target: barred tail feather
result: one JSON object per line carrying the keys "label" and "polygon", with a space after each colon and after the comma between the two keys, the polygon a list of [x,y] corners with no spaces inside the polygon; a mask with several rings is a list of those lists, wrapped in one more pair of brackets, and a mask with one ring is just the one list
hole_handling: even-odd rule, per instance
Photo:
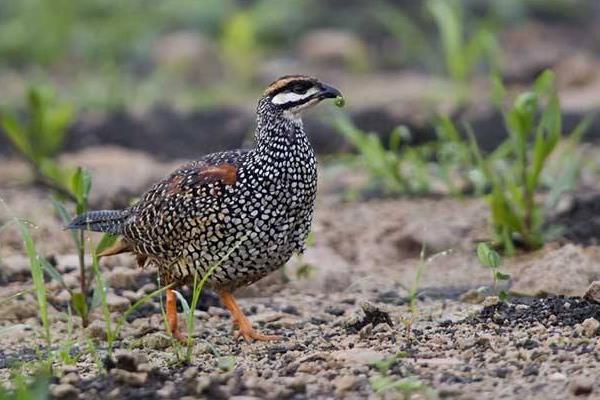
{"label": "barred tail feather", "polygon": [[128,214],[123,210],[103,210],[99,211],[90,211],[75,217],[65,229],[78,229],[99,232],[104,232],[116,235],[122,234],[124,224]]}

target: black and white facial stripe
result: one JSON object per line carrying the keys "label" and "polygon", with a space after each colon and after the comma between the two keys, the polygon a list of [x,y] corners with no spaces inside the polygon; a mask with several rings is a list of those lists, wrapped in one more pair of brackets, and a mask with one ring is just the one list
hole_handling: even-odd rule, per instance
{"label": "black and white facial stripe", "polygon": [[278,107],[293,111],[301,109],[303,105],[307,106],[311,103],[316,103],[321,92],[318,82],[308,79],[299,79],[295,80],[291,80],[272,95],[271,102]]}

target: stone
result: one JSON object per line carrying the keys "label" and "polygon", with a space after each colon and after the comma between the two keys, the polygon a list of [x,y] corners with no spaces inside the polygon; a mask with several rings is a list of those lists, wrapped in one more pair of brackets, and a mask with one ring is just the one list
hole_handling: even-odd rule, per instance
{"label": "stone", "polygon": [[567,376],[565,374],[558,372],[556,372],[549,375],[548,378],[549,381],[558,382],[566,381],[567,380]]}
{"label": "stone", "polygon": [[38,310],[35,303],[16,299],[16,300],[9,302],[5,304],[0,307],[0,315],[2,315],[2,319],[6,318],[15,321],[27,320],[25,319],[37,317],[38,313]]}
{"label": "stone", "polygon": [[159,332],[154,333],[146,335],[142,337],[141,341],[143,347],[152,349],[157,350],[162,350],[168,348],[171,344],[171,338],[164,334]]}
{"label": "stone", "polygon": [[73,385],[79,382],[81,380],[80,379],[79,375],[75,372],[70,372],[61,377],[60,382],[63,384],[68,384]]}
{"label": "stone", "polygon": [[4,257],[0,259],[0,276],[1,280],[10,282],[17,281],[26,281],[31,277],[30,266],[28,257],[20,255],[9,255],[11,256]]}
{"label": "stone", "polygon": [[120,350],[115,353],[115,362],[116,368],[124,370],[130,372],[136,372],[137,370],[138,360],[136,356],[132,353],[128,351],[124,350]]}
{"label": "stone", "polygon": [[376,362],[380,361],[386,357],[383,353],[374,350],[362,348],[354,348],[352,349],[335,351],[332,353],[332,357],[337,360],[350,364],[356,364],[363,365],[372,364]]}
{"label": "stone", "polygon": [[156,394],[161,398],[173,398],[176,390],[175,385],[173,382],[167,381],[162,388],[156,391]]}
{"label": "stone", "polygon": [[108,307],[111,312],[121,312],[125,311],[129,308],[130,304],[129,300],[121,296],[115,294],[110,291],[107,295],[106,299]]}
{"label": "stone", "polygon": [[484,307],[488,307],[493,306],[499,303],[500,301],[498,297],[499,296],[488,296],[483,300],[482,304]]}
{"label": "stone", "polygon": [[50,392],[53,398],[64,400],[74,400],[78,398],[79,394],[79,390],[75,387],[70,384],[63,383],[56,385],[52,386]]}
{"label": "stone", "polygon": [[117,368],[113,368],[115,369],[110,370],[110,375],[118,382],[127,385],[137,387],[141,387],[146,383],[148,375],[146,372],[132,372],[124,370]]}
{"label": "stone", "polygon": [[134,287],[136,282],[139,272],[133,269],[124,267],[116,267],[107,275],[107,281],[112,288],[117,289],[128,289]]}
{"label": "stone", "polygon": [[[386,324],[390,326],[394,326],[389,313],[383,306],[366,301],[365,301],[360,304],[359,309],[355,311],[352,315],[345,319],[344,326],[348,333],[355,333],[359,332],[369,324],[373,328],[381,324]],[[363,332],[363,338],[365,333],[370,335],[370,332]]]}
{"label": "stone", "polygon": [[[534,296],[549,294],[572,296],[580,296],[584,294],[589,285],[597,275],[597,266],[600,262],[600,251],[592,247],[585,248],[570,243],[558,248],[549,245],[530,256],[530,261],[521,267],[513,271],[511,278],[511,291],[520,294]],[[567,268],[570,273],[564,273]]]}
{"label": "stone", "polygon": [[584,298],[589,301],[594,301],[592,302],[600,303],[600,281],[593,281],[589,286],[586,291],[584,295]]}
{"label": "stone", "polygon": [[575,377],[570,383],[569,388],[572,394],[576,396],[587,396],[592,393],[594,385],[594,380],[589,377]]}
{"label": "stone", "polygon": [[357,377],[349,375],[345,375],[337,378],[332,382],[335,388],[335,391],[338,396],[342,396],[345,393],[354,389],[358,386],[359,381],[358,381]]}
{"label": "stone", "polygon": [[575,328],[581,334],[586,337],[591,338],[597,336],[600,326],[600,322],[594,318],[588,318]]}
{"label": "stone", "polygon": [[106,340],[106,331],[104,322],[101,320],[94,320],[88,325],[87,329],[89,336],[93,338],[104,340]]}
{"label": "stone", "polygon": [[125,290],[122,292],[122,296],[126,298],[132,303],[134,303],[138,301],[142,296],[136,292],[135,292],[131,290]]}
{"label": "stone", "polygon": [[473,289],[471,289],[466,292],[462,293],[459,297],[459,301],[466,303],[473,304],[478,304],[482,303],[485,299],[485,297],[479,290]]}

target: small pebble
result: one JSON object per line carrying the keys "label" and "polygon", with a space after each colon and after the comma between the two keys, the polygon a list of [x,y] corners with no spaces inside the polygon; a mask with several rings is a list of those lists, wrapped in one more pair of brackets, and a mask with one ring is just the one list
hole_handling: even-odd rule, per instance
{"label": "small pebble", "polygon": [[79,390],[70,384],[64,383],[57,385],[53,386],[50,391],[53,398],[64,400],[78,399],[79,394]]}
{"label": "small pebble", "polygon": [[592,393],[594,384],[594,380],[588,377],[576,377],[571,381],[570,386],[570,391],[576,396],[587,396]]}
{"label": "small pebble", "polygon": [[555,382],[565,381],[567,380],[567,376],[565,374],[558,372],[554,372],[556,373],[551,374],[548,376],[548,380]]}

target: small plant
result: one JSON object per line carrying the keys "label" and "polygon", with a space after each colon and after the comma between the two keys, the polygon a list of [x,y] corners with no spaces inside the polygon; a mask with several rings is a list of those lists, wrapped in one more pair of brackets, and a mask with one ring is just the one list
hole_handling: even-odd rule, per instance
{"label": "small plant", "polygon": [[383,190],[385,194],[399,194],[417,196],[431,193],[434,186],[444,186],[447,193],[459,196],[470,186],[479,187],[483,185],[476,180],[476,176],[471,172],[476,169],[469,144],[460,135],[452,123],[446,118],[440,118],[437,127],[437,140],[419,145],[409,145],[411,134],[407,127],[399,127],[392,132],[387,148],[376,134],[368,134],[357,128],[346,118],[339,117],[335,122],[336,129],[347,138],[359,152],[359,156],[347,156],[346,160],[364,165],[372,179],[371,184]]}
{"label": "small plant", "polygon": [[499,254],[485,243],[480,243],[477,248],[477,255],[479,262],[490,269],[492,276],[494,293],[498,293],[498,298],[502,301],[508,300],[508,293],[502,289],[499,293],[497,290],[498,281],[505,281],[510,279],[510,275],[499,271],[502,264],[502,260]]}
{"label": "small plant", "polygon": [[[520,94],[504,114],[505,124],[510,137],[491,155],[484,157],[479,148],[472,130],[468,127],[467,132],[470,137],[473,152],[482,172],[491,186],[491,192],[488,197],[495,240],[508,255],[514,254],[516,243],[528,250],[540,249],[546,238],[545,215],[547,211],[536,197],[537,192],[543,187],[543,173],[562,136],[562,124],[560,102],[554,87],[554,76],[550,71],[546,71],[536,80],[533,90]],[[497,103],[501,103],[505,92],[500,80],[495,80]],[[589,121],[586,117],[576,129],[577,137],[581,136]],[[541,106],[541,114],[538,118],[538,110]]]}
{"label": "small plant", "polygon": [[426,263],[425,255],[426,249],[424,244],[421,249],[419,262],[414,280],[412,285],[409,289],[408,295],[410,316],[401,318],[401,321],[405,327],[407,336],[409,341],[412,340],[412,328],[417,319],[419,314],[418,305],[418,293],[421,281],[422,275],[425,269]]}
{"label": "small plant", "polygon": [[399,379],[388,376],[377,376],[370,379],[370,383],[374,391],[378,393],[389,392],[397,392],[401,394],[403,399],[407,400],[411,398],[414,393],[422,393],[426,394],[426,398],[430,398],[426,393],[432,391],[429,387],[419,379],[415,377],[410,377]]}
{"label": "small plant", "polygon": [[27,121],[22,121],[14,114],[4,111],[0,116],[0,121],[4,132],[13,146],[31,165],[35,175],[36,182],[50,188],[66,198],[74,199],[68,188],[68,181],[71,173],[58,165],[54,159],[58,152],[62,149],[66,135],[67,129],[74,117],[74,111],[71,105],[57,102],[52,91],[46,88],[38,88],[32,87],[29,91],[27,98],[28,111],[29,117]]}
{"label": "small plant", "polygon": [[[78,292],[74,292],[69,288],[65,286],[71,296],[71,304],[77,315],[81,317],[83,326],[86,327],[90,321],[88,316],[90,309],[87,296],[88,290],[85,261],[85,247],[84,234],[83,230],[71,230],[71,236],[77,250],[80,276],[79,277],[80,286]],[[71,194],[75,204],[76,212],[78,215],[87,211],[89,194],[91,189],[91,176],[88,171],[78,167],[71,178],[68,189]],[[72,219],[72,215],[58,199],[53,199],[53,204],[57,212],[64,224],[68,224]],[[114,237],[105,235],[99,245],[105,246],[110,245],[111,241],[114,241]],[[96,252],[100,251],[96,248]]]}
{"label": "small plant", "polygon": [[32,380],[21,374],[16,374],[11,380],[11,385],[14,390],[7,390],[0,385],[0,400],[44,400],[50,398],[49,393],[50,375],[46,368],[42,368],[34,376]]}
{"label": "small plant", "polygon": [[379,374],[370,379],[370,383],[374,391],[378,393],[391,392],[395,392],[401,394],[402,398],[408,400],[413,394],[420,393],[426,398],[435,398],[435,392],[419,379],[415,377],[408,377],[399,379],[389,374],[390,369],[408,355],[402,351],[398,353],[375,363],[372,365],[378,370]]}
{"label": "small plant", "polygon": [[28,227],[23,221],[18,221],[28,257],[38,305],[40,320],[41,318],[44,333],[44,337],[47,347],[47,352],[50,352],[51,340],[50,326],[48,316],[48,306],[41,258],[36,249]]}
{"label": "small plant", "polygon": [[466,25],[464,19],[464,9],[460,6],[461,2],[451,2],[444,0],[428,0],[427,8],[436,23],[445,57],[446,71],[455,83],[464,84],[472,75],[479,64],[485,59],[492,69],[497,66],[499,50],[493,31],[485,27],[480,27],[467,39],[463,29]]}
{"label": "small plant", "polygon": [[[221,259],[211,266],[199,281],[198,276],[195,270],[192,291],[192,296],[191,303],[188,303],[181,293],[177,291],[174,292],[181,303],[186,315],[187,339],[186,344],[185,362],[190,364],[193,350],[193,336],[195,324],[195,319],[194,310],[196,310],[202,291],[208,279],[213,273],[246,239],[246,237],[242,237]],[[163,309],[163,318],[168,332],[171,332],[165,313]],[[175,340],[176,346],[180,346],[177,340]]]}

